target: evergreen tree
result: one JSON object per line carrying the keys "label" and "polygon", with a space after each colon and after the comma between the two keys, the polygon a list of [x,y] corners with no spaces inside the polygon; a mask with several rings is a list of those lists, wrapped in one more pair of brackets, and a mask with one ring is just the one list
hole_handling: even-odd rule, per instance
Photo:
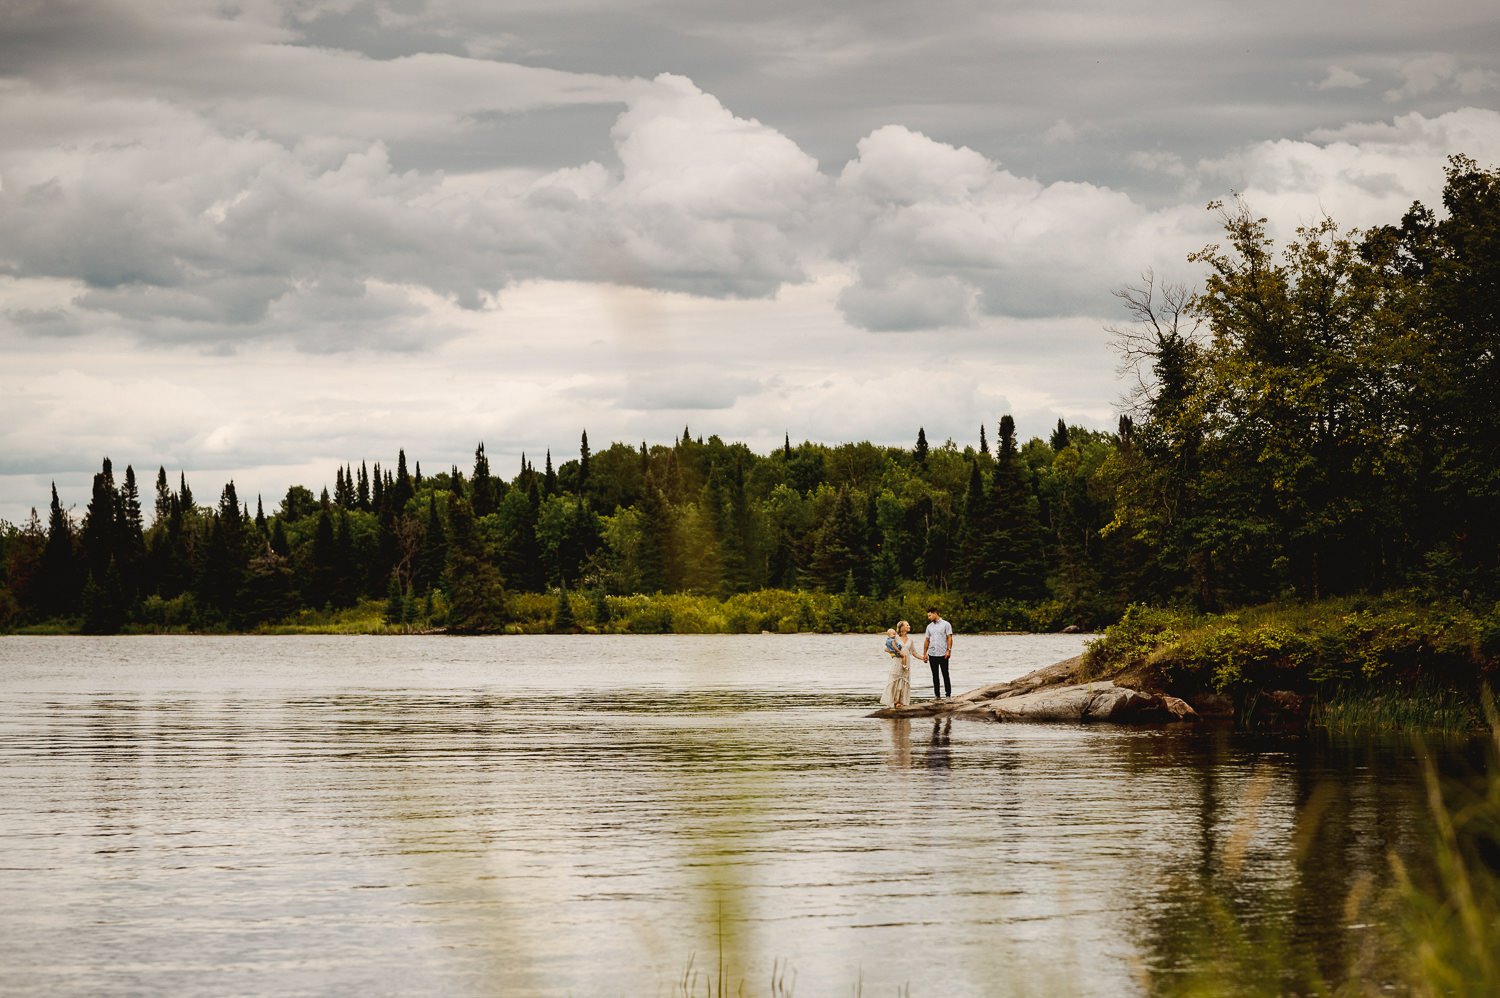
{"label": "evergreen tree", "polygon": [[118,517],[120,502],[115,486],[110,459],[103,459],[102,470],[93,476],[92,495],[84,517],[81,538],[87,575],[98,583],[102,580],[107,566],[114,557],[119,547],[119,532]]}
{"label": "evergreen tree", "polygon": [[101,578],[97,579],[91,571],[82,592],[83,632],[90,634],[118,634],[126,619],[127,609],[124,587],[117,567],[112,559],[108,564]]}
{"label": "evergreen tree", "polygon": [[587,433],[585,429],[581,434],[579,463],[577,477],[577,492],[581,495],[587,496],[589,494],[591,453],[590,452]]}
{"label": "evergreen tree", "polygon": [[1069,432],[1064,420],[1059,418],[1057,424],[1050,437],[1050,444],[1054,452],[1059,452],[1069,445]]}
{"label": "evergreen tree", "polygon": [[1045,569],[1042,527],[1038,516],[1037,501],[1026,480],[1024,466],[1017,451],[1013,419],[1008,414],[1001,419],[995,474],[990,489],[989,512],[994,519],[987,536],[979,535],[976,539],[980,560],[977,590],[993,597],[1026,600],[1038,599],[1043,595]]}
{"label": "evergreen tree", "polygon": [[283,558],[290,558],[290,545],[282,519],[278,518],[275,522],[272,530],[269,544],[270,550]]}
{"label": "evergreen tree", "polygon": [[983,539],[991,535],[996,524],[990,497],[985,489],[979,462],[975,460],[970,462],[970,472],[959,512],[955,548],[952,553],[953,581],[958,587],[971,592],[982,591],[981,577],[983,569]]}
{"label": "evergreen tree", "polygon": [[117,543],[115,556],[128,613],[147,592],[147,553],[144,534],[143,513],[136,476],[131,465],[127,465],[124,482],[120,492],[120,507],[117,519]]}
{"label": "evergreen tree", "polygon": [[484,443],[481,441],[476,448],[474,465],[471,478],[471,508],[475,518],[481,518],[495,512],[496,502],[489,463],[485,453]]}
{"label": "evergreen tree", "polygon": [[[262,623],[280,621],[295,610],[295,586],[292,568],[285,555],[276,551],[274,547],[263,550],[248,562],[243,584],[237,600],[236,617],[240,627],[253,627]],[[275,528],[281,529],[279,520]],[[280,537],[285,542],[284,531]]]}
{"label": "evergreen tree", "polygon": [[990,455],[989,445],[986,436],[986,430],[985,426],[982,422],[979,428],[979,451],[981,455],[988,456]]}
{"label": "evergreen tree", "polygon": [[487,633],[501,630],[505,624],[504,591],[501,575],[485,551],[476,529],[473,513],[466,500],[456,497],[449,506],[450,531],[449,558],[447,573],[450,596],[448,618],[449,630],[459,633]]}
{"label": "evergreen tree", "polygon": [[406,505],[415,494],[415,490],[408,470],[404,449],[398,450],[398,463],[390,499],[391,511],[398,516],[404,512]]}
{"label": "evergreen tree", "polygon": [[428,508],[422,546],[416,568],[416,592],[427,593],[442,586],[442,575],[448,559],[448,547],[447,532],[437,507],[435,493],[428,493]]}
{"label": "evergreen tree", "polygon": [[170,489],[164,467],[160,465],[155,487],[154,524],[165,522],[172,509],[173,494]]}
{"label": "evergreen tree", "polygon": [[558,479],[553,467],[549,447],[546,452],[543,483],[543,495],[549,497],[557,494],[558,488]]}
{"label": "evergreen tree", "polygon": [[913,453],[917,464],[922,468],[926,469],[929,450],[929,446],[925,433],[925,428],[919,427],[919,431],[915,447]]}
{"label": "evergreen tree", "polygon": [[552,633],[576,633],[579,629],[571,603],[566,585],[559,588],[552,629]]}
{"label": "evergreen tree", "polygon": [[177,495],[184,514],[189,514],[196,510],[194,497],[186,481],[185,472],[180,472],[180,482]]}
{"label": "evergreen tree", "polygon": [[[538,592],[544,587],[547,566],[543,562],[537,531],[540,508],[540,499],[534,479],[527,489],[512,488],[504,496],[497,511],[501,538],[499,557],[500,574],[517,591]],[[452,541],[450,537],[450,563]]]}
{"label": "evergreen tree", "polygon": [[40,586],[42,612],[49,616],[65,615],[76,611],[78,605],[80,572],[76,559],[72,524],[61,506],[54,481],[52,488],[47,537],[42,557]]}
{"label": "evergreen tree", "polygon": [[356,499],[359,510],[367,512],[371,510],[371,487],[369,473],[365,461],[362,460],[358,476]]}
{"label": "evergreen tree", "polygon": [[867,552],[863,550],[865,530],[849,488],[845,485],[839,488],[829,512],[818,532],[810,566],[816,585],[828,591],[837,591],[844,586],[846,575],[859,571],[861,566],[868,564]]}
{"label": "evergreen tree", "polygon": [[321,608],[331,605],[334,599],[338,558],[336,550],[336,539],[332,518],[326,505],[320,510],[311,545],[311,570],[304,596],[309,605],[315,608]]}
{"label": "evergreen tree", "polygon": [[390,575],[387,591],[387,598],[384,613],[384,621],[391,626],[400,626],[404,621],[406,614],[406,599],[402,591],[399,577],[397,572],[393,570]]}
{"label": "evergreen tree", "polygon": [[637,507],[641,520],[642,537],[638,557],[638,572],[642,591],[648,593],[660,592],[668,588],[669,576],[675,563],[671,511],[665,495],[657,484],[653,473],[648,470],[642,497]]}
{"label": "evergreen tree", "polygon": [[348,511],[341,510],[336,521],[334,537],[334,567],[333,572],[332,603],[335,608],[351,607],[357,603],[362,587],[362,582],[356,561],[353,539],[351,532]]}

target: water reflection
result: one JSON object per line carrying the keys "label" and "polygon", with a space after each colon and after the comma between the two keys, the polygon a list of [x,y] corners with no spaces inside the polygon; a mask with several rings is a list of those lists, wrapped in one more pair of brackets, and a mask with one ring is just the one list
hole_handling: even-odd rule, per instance
{"label": "water reflection", "polygon": [[[1419,851],[1421,796],[1411,751],[1401,746],[1244,738],[1232,732],[865,719],[878,687],[858,639],[762,640],[731,641],[305,641],[113,642],[107,666],[81,672],[73,656],[98,645],[71,642],[0,644],[0,837],[9,903],[0,913],[0,961],[17,993],[430,992],[532,994],[673,994],[692,974],[752,993],[789,963],[799,993],[887,992],[906,985],[919,994],[1138,993],[1204,967],[1206,931],[1287,967],[1311,966],[1333,982],[1367,954],[1356,901],[1386,879],[1385,853]],[[986,655],[1019,671],[1072,654],[1057,644],[977,637],[965,642],[976,668]],[[809,680],[806,661],[829,663]]]}

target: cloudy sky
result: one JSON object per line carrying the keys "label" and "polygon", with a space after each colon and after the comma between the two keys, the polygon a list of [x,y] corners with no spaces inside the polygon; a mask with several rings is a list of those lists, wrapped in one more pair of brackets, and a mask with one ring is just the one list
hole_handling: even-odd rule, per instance
{"label": "cloudy sky", "polygon": [[1111,427],[1121,389],[1103,326],[1118,318],[1110,292],[1147,269],[1184,284],[1200,279],[1184,257],[1216,236],[1206,201],[1241,191],[1281,236],[1327,213],[1348,227],[1395,221],[1414,199],[1436,205],[1447,154],[1500,164],[1500,22],[1492,0],[1158,1],[1145,6],[1093,0],[869,0],[865,2],[670,0],[0,0],[0,517],[19,523],[54,482],[80,511],[102,456],[134,465],[147,487],[158,465],[182,471],[206,501],[230,478],[272,508],[288,484],[327,485],[340,462],[392,462],[399,447],[429,470],[468,465],[481,439],[501,474],[514,474],[521,454],[574,458],[583,428],[596,449],[613,440],[666,442],[686,427],[767,449],[783,438],[910,443],[917,431],[967,444],[1010,411],[1027,437],[1057,421]]}

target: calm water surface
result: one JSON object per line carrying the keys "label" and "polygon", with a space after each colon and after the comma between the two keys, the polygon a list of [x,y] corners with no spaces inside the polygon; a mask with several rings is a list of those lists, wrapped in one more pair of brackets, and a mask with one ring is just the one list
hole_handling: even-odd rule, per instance
{"label": "calm water surface", "polygon": [[[0,991],[29,995],[674,995],[717,981],[766,995],[774,973],[797,995],[1137,993],[1197,960],[1192,887],[1220,876],[1239,912],[1277,927],[1297,954],[1340,967],[1366,927],[1344,917],[1345,898],[1360,877],[1384,877],[1387,851],[1413,848],[1420,816],[1420,779],[1409,748],[1253,740],[1220,730],[869,720],[887,666],[874,637],[763,636],[444,638],[0,638]],[[954,663],[956,689],[1015,676],[1080,652],[1084,638],[1068,636],[959,636]]]}

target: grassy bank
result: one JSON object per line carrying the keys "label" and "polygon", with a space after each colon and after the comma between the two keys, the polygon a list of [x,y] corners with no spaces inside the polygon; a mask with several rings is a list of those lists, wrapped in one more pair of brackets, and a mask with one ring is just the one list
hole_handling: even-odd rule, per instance
{"label": "grassy bank", "polygon": [[1242,717],[1274,709],[1306,709],[1315,723],[1336,730],[1387,729],[1467,730],[1480,726],[1479,690],[1493,678],[1500,651],[1500,605],[1478,609],[1399,593],[1376,598],[1348,598],[1307,603],[1263,605],[1216,616],[1134,605],[1089,648],[1087,663],[1091,676],[1123,675],[1190,699],[1208,693],[1228,697]]}

